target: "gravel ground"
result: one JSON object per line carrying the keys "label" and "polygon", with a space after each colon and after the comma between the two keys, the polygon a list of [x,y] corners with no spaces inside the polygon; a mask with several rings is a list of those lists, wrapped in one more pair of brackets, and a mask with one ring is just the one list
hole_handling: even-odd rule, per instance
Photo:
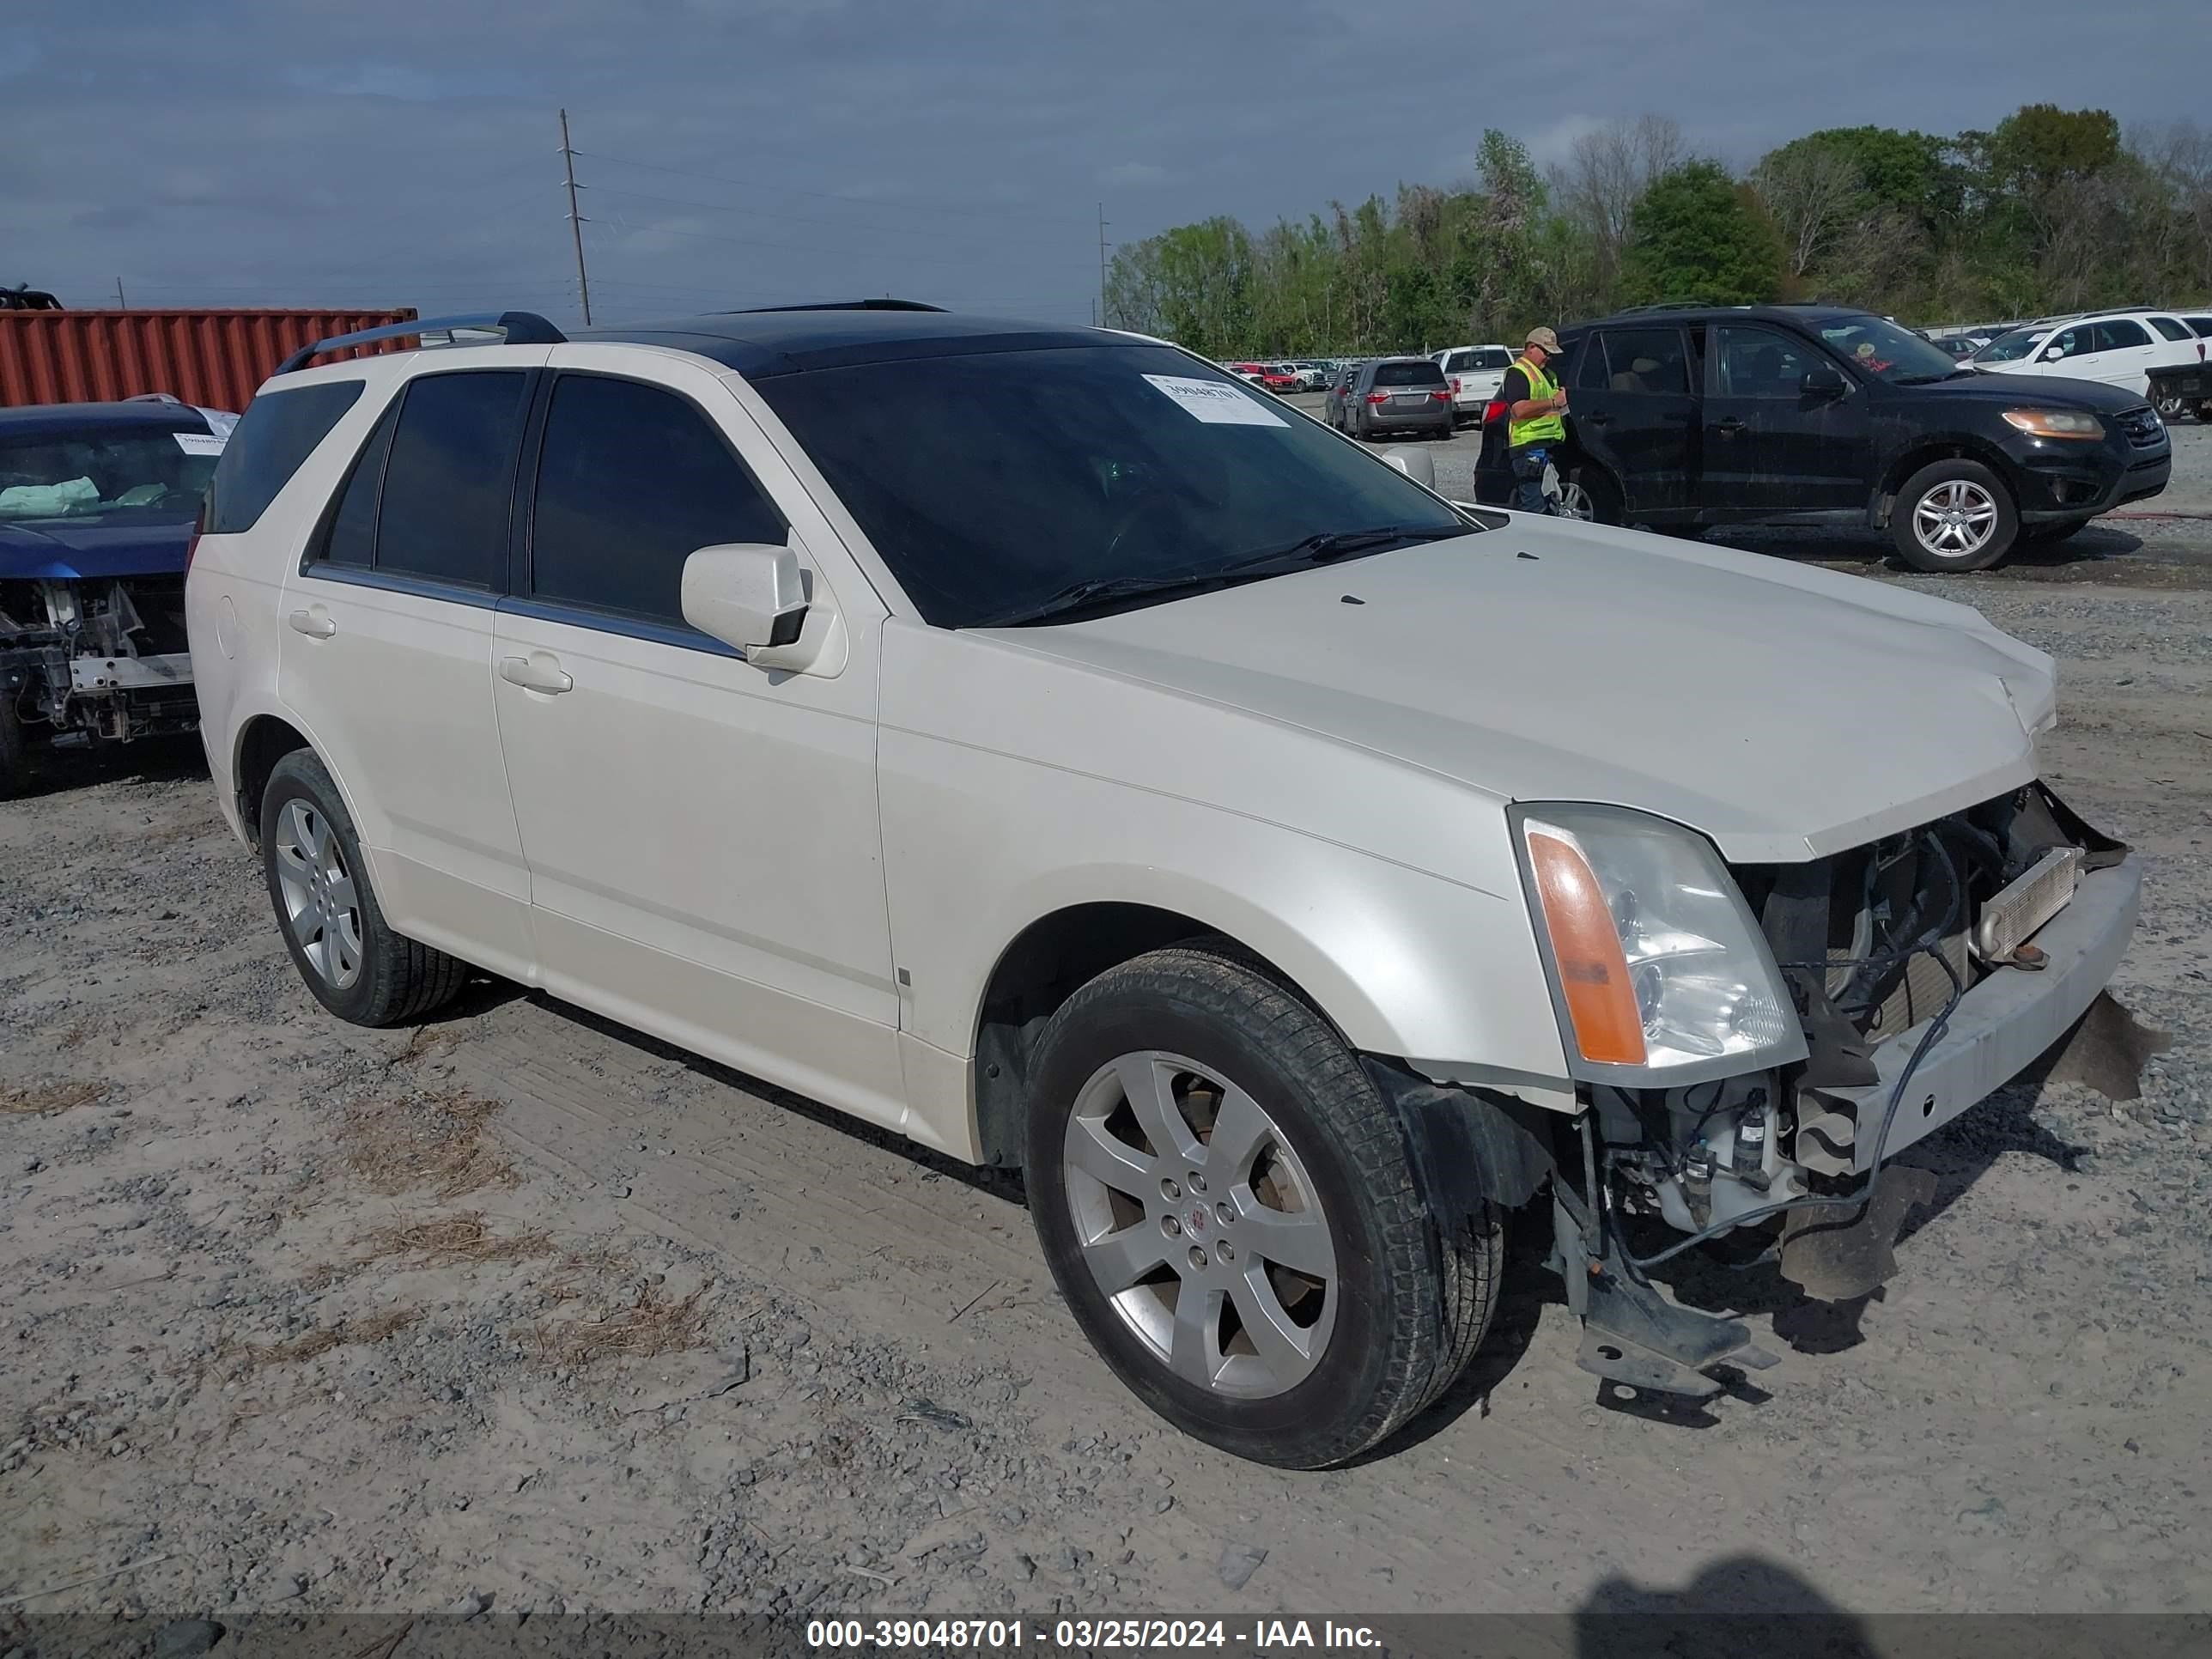
{"label": "gravel ground", "polygon": [[2212,1609],[2203,1527],[2211,1486],[2212,981],[2212,525],[2156,533],[2143,521],[2086,537],[2090,568],[2167,571],[2158,581],[2051,580],[2042,566],[1958,580],[1881,576],[1966,600],[2063,661],[2064,720],[2045,752],[2060,789],[2148,860],[2146,909],[2117,993],[2175,1042],[2124,1106],[2074,1085],[2020,1084],[1916,1150],[1940,1194],[1899,1250],[1904,1270],[1855,1321],[1816,1318],[1768,1273],[1689,1272],[1685,1296],[1747,1313],[1783,1363],[1707,1409],[1648,1417],[1602,1407],[1573,1362],[1574,1326],[1527,1261],[1468,1383],[1386,1455],[1323,1476],[1267,1472],[1181,1440],[1109,1381],[1057,1304],[1015,1193],[550,1001],[485,983],[449,1017],[411,1032],[367,1033],[324,1017],[292,975],[250,858],[225,836],[192,751],[134,750],[129,767],[69,769],[0,815],[0,1649],[29,1613],[153,1622],[188,1613],[592,1609],[982,1613],[1161,1609],[1563,1612],[1649,1603],[1768,1611],[1773,1595],[1862,1611]]}

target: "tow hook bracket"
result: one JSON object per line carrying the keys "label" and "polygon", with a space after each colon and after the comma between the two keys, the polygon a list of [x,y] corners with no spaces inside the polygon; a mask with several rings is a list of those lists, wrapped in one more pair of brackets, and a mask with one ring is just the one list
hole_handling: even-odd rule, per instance
{"label": "tow hook bracket", "polygon": [[1753,1346],[1749,1330],[1743,1323],[1685,1309],[1667,1301],[1654,1287],[1595,1265],[1589,1277],[1588,1309],[1577,1360],[1578,1368],[1602,1378],[1640,1389],[1704,1400],[1723,1391],[1725,1384],[1705,1374],[1707,1368],[1724,1361],[1749,1370],[1764,1370],[1778,1363],[1778,1357]]}

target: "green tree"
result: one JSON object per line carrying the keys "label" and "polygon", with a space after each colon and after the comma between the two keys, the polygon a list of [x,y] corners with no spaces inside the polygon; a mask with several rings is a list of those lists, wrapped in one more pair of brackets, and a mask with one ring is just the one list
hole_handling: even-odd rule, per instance
{"label": "green tree", "polygon": [[1765,302],[1777,298],[1784,284],[1782,239],[1748,187],[1740,185],[1716,162],[1698,160],[1676,167],[1657,179],[1636,204],[1623,259],[1621,298],[1634,304],[1679,300],[1726,304]]}

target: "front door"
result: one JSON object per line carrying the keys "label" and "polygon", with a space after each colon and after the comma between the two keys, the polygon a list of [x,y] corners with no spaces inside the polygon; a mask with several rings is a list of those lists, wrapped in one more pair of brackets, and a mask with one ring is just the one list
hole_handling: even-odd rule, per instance
{"label": "front door", "polygon": [[1841,373],[1831,359],[1802,338],[1770,326],[1724,323],[1710,328],[1703,419],[1705,502],[1711,508],[1731,514],[1779,514],[1863,509],[1869,495],[1869,440],[1865,392],[1846,377],[1843,395],[1806,392],[1805,375],[1817,368]]}
{"label": "front door", "polygon": [[469,362],[494,366],[427,372],[410,378],[367,434],[334,507],[285,585],[278,676],[281,699],[298,714],[348,799],[386,921],[398,933],[497,971],[526,979],[532,971],[527,874],[502,773],[490,686],[494,605],[505,575],[514,474],[533,374],[545,348],[468,349]]}
{"label": "front door", "polygon": [[[530,872],[532,916],[546,986],[559,994],[841,1109],[895,1126],[904,1114],[875,780],[873,596],[811,501],[714,370],[671,360],[649,381],[607,371],[636,355],[580,344],[554,349],[540,439],[525,462],[533,505],[508,599],[498,612],[493,684],[508,780]],[[680,572],[690,552],[717,543],[788,543],[857,631],[835,675],[768,672],[684,623],[680,607]]]}
{"label": "front door", "polygon": [[1673,325],[1648,325],[1604,330],[1589,339],[1576,368],[1574,384],[1568,387],[1570,428],[1578,446],[1605,466],[1620,483],[1625,519],[1632,522],[1648,515],[1680,516],[1697,504],[1699,434],[1697,423],[1698,398],[1690,368],[1692,359],[1685,335]]}

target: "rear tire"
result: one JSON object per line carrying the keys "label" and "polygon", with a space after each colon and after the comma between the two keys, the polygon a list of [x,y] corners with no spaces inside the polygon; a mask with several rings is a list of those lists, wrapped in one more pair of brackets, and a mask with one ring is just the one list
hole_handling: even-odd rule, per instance
{"label": "rear tire", "polygon": [[1107,970],[1079,990],[1052,1018],[1040,1042],[1028,1104],[1025,1182],[1033,1219],[1054,1279],[1090,1341],[1135,1395],[1182,1431],[1244,1458],[1285,1468],[1318,1468],[1345,1462],[1382,1440],[1429,1405],[1458,1376],[1489,1324],[1501,1267],[1502,1231],[1494,1208],[1454,1231],[1434,1222],[1414,1182],[1402,1123],[1343,1040],[1310,1006],[1226,945],[1163,949]]}
{"label": "rear tire", "polygon": [[1893,540],[1902,559],[1915,569],[1933,574],[1978,571],[1995,565],[2012,549],[2020,528],[2010,491],[1990,468],[1972,460],[1953,459],[1932,463],[1914,474],[1896,495],[1889,520]]}
{"label": "rear tire", "polygon": [[259,835],[266,884],[287,950],[311,992],[328,1011],[351,1023],[374,1028],[413,1021],[451,1000],[465,982],[469,967],[457,958],[392,932],[384,920],[349,813],[325,767],[309,750],[285,754],[274,767],[259,809]]}
{"label": "rear tire", "polygon": [[1563,483],[1580,489],[1589,505],[1588,521],[1615,527],[1624,523],[1620,495],[1609,476],[1595,466],[1583,465],[1571,468],[1565,473]]}
{"label": "rear tire", "polygon": [[0,687],[0,801],[12,799],[23,787],[27,769],[25,755],[26,744],[21,721],[15,708],[15,693]]}

